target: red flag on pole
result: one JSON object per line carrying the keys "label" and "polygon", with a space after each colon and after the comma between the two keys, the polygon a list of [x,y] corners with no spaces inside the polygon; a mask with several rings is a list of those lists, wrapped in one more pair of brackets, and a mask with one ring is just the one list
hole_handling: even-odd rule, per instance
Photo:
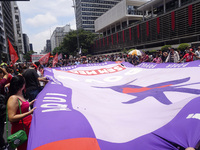
{"label": "red flag on pole", "polygon": [[53,68],[57,62],[58,64],[58,54],[57,52],[53,60]]}
{"label": "red flag on pole", "polygon": [[48,63],[48,61],[50,56],[50,52],[48,53],[39,59],[39,62],[42,64]]}
{"label": "red flag on pole", "polygon": [[14,63],[19,59],[17,54],[10,41],[9,40],[8,38],[9,51],[12,64],[16,64]]}

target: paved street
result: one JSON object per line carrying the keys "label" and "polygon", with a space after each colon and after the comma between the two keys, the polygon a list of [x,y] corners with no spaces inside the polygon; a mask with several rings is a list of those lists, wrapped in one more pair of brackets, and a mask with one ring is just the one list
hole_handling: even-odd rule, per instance
{"label": "paved street", "polygon": [[[8,124],[8,136],[11,135],[11,125],[9,121]],[[6,123],[4,126],[4,137],[5,141],[7,141],[6,138],[7,140],[6,133]],[[13,150],[15,149],[9,148],[9,150]]]}

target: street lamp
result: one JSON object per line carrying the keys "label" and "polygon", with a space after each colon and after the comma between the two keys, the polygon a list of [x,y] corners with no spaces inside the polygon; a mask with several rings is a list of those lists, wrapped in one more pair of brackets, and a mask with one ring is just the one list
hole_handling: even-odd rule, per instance
{"label": "street lamp", "polygon": [[[78,53],[80,50],[79,39],[79,35],[78,30],[77,19],[76,21],[76,25],[77,35],[77,41]],[[73,1],[73,6],[72,7],[74,8],[75,18],[76,19],[76,8],[75,0],[71,0]]]}

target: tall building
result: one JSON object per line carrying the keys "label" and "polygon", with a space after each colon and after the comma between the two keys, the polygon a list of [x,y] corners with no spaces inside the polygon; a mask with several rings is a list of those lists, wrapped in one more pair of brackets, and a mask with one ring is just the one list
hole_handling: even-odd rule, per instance
{"label": "tall building", "polygon": [[24,48],[25,55],[29,50],[30,52],[29,40],[29,36],[28,38],[27,34],[23,34],[23,38]]}
{"label": "tall building", "polygon": [[67,33],[68,35],[68,33],[70,30],[70,25],[66,25],[63,27],[56,27],[56,29],[54,30],[52,35],[51,36],[50,43],[51,41],[51,49],[53,50],[57,47],[59,47],[61,43],[62,43],[64,38]]}
{"label": "tall building", "polygon": [[24,47],[23,40],[22,27],[21,20],[20,11],[18,7],[16,2],[12,1],[14,2],[11,2],[12,13],[13,19],[14,34],[15,36],[15,44],[17,48],[16,50],[18,51],[18,54],[21,61],[23,61]]}
{"label": "tall building", "polygon": [[[99,25],[95,28],[97,32],[105,32],[104,36],[99,38],[95,40],[93,47],[93,53],[96,54],[119,52],[124,48],[129,49],[135,48],[147,51],[152,50],[160,50],[162,46],[166,45],[170,45],[176,49],[181,43],[187,43],[191,45],[200,46],[200,1],[198,0],[151,0],[140,6],[138,6],[135,12],[142,12],[142,17],[140,14],[140,21],[129,23],[125,24],[118,27],[116,23],[117,20],[122,20],[121,15],[115,16],[115,13],[111,12],[107,12],[100,18],[95,22]],[[123,0],[127,3],[132,3],[134,0]],[[112,18],[106,17],[106,15],[109,16],[110,14],[114,14]],[[112,11],[116,12],[113,6]],[[127,5],[124,5],[123,9],[127,7]],[[112,25],[117,28],[117,30],[111,26]],[[123,16],[130,17],[127,14]],[[110,32],[111,29],[115,32]]]}
{"label": "tall building", "polygon": [[30,51],[33,51],[33,44],[31,43],[30,42],[29,47]]}
{"label": "tall building", "polygon": [[2,3],[0,0],[0,63],[1,61],[3,56],[3,52],[5,55],[6,51],[7,53],[6,48],[5,33],[4,27],[3,14],[2,6]]}
{"label": "tall building", "polygon": [[51,52],[51,41],[50,40],[46,40],[46,52]]}
{"label": "tall building", "polygon": [[[3,14],[3,16],[4,26],[6,43],[9,43],[7,42],[7,38],[8,38],[16,51],[17,48],[15,42],[14,30],[13,25],[12,13],[11,2],[9,1],[2,1],[1,3]],[[9,60],[9,57],[8,46],[7,46],[5,52],[6,53],[2,53],[3,56],[1,57],[3,57],[7,60]],[[6,44],[6,46],[7,45],[9,44]],[[17,50],[16,52],[18,53]]]}
{"label": "tall building", "polygon": [[75,7],[74,5],[75,11],[76,21],[77,29],[83,29],[88,31],[95,32],[94,22],[97,18],[103,14],[118,3],[119,2],[122,0],[75,0]]}

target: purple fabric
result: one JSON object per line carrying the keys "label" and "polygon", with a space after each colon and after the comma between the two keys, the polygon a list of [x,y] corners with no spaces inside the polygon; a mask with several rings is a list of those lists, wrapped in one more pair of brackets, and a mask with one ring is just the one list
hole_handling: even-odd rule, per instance
{"label": "purple fabric", "polygon": [[[113,75],[114,76],[119,76],[119,73],[123,74],[130,69],[143,69],[146,74],[139,74],[137,78],[133,75],[131,77],[131,85],[125,81],[123,85],[120,80],[119,85],[107,86],[101,87],[93,86],[91,87],[98,91],[107,89],[116,94],[124,94],[134,98],[126,102],[122,102],[123,106],[133,106],[145,101],[149,97],[154,98],[152,101],[156,105],[160,105],[160,111],[165,111],[161,109],[169,106],[174,102],[169,101],[171,95],[165,96],[166,92],[177,92],[187,94],[195,95],[197,98],[187,98],[190,99],[182,104],[181,105],[178,112],[169,122],[165,123],[159,128],[151,132],[130,140],[127,142],[111,142],[108,140],[98,139],[95,130],[86,116],[82,112],[87,108],[80,108],[73,104],[72,97],[74,96],[73,89],[76,87],[67,87],[56,75],[55,70],[47,68],[45,70],[45,74],[50,80],[41,93],[38,95],[37,100],[34,105],[38,108],[34,112],[33,118],[29,135],[28,150],[32,150],[46,144],[67,139],[84,138],[96,138],[101,150],[170,150],[176,150],[180,147],[184,148],[196,146],[200,139],[200,97],[197,96],[200,95],[199,81],[197,76],[181,76],[177,79],[165,80],[157,83],[156,79],[159,78],[160,73],[156,73],[157,77],[153,79],[155,83],[147,86],[144,86],[143,78],[138,78],[143,75],[148,77],[148,71],[150,76],[157,69],[161,68],[161,73],[163,68],[173,70],[169,73],[174,73],[174,68],[186,68],[190,69],[196,67],[196,73],[200,73],[200,60],[183,64],[177,64],[169,63],[163,64],[143,63],[137,66],[134,66],[126,62],[121,63],[126,69]],[[117,64],[113,62],[105,62],[107,63],[95,64],[89,64],[67,67],[55,68],[59,70],[61,75],[67,71],[75,69],[77,70],[81,67],[90,68],[93,66],[103,68],[110,65],[112,66]],[[129,89],[140,90],[140,92],[125,93],[124,89]],[[68,74],[67,78],[77,76],[81,79],[88,77],[78,75]],[[99,75],[93,78],[99,80],[108,75]],[[81,95],[82,100],[89,98],[91,96]],[[178,99],[179,95],[175,94],[172,100]],[[183,95],[182,101],[178,101],[177,105],[185,100]],[[101,98],[97,98],[93,100],[101,101]],[[108,115],[110,114],[105,113],[105,119]],[[83,92],[84,91],[88,90],[82,87]],[[151,107],[147,100],[146,101],[148,106]],[[91,114],[96,120],[95,114]],[[105,135],[108,134],[104,131],[102,131]],[[156,113],[153,118],[156,119]],[[110,98],[111,100],[113,95],[112,94]],[[157,120],[159,121],[159,116]]]}

